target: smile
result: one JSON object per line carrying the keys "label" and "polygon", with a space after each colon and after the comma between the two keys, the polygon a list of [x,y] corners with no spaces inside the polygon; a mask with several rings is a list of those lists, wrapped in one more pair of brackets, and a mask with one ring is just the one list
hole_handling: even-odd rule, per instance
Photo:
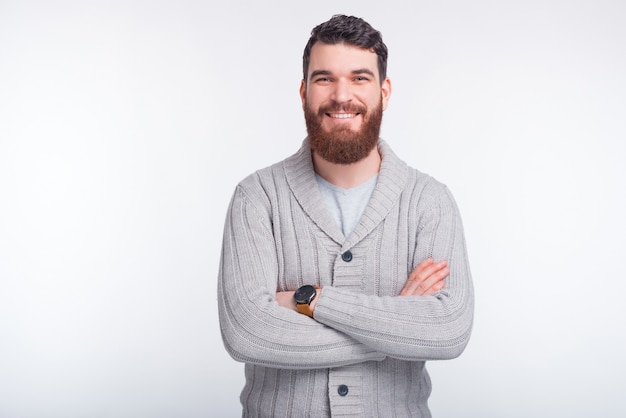
{"label": "smile", "polygon": [[359,114],[357,113],[328,113],[327,115],[331,117],[331,118],[342,119],[354,118],[355,117]]}

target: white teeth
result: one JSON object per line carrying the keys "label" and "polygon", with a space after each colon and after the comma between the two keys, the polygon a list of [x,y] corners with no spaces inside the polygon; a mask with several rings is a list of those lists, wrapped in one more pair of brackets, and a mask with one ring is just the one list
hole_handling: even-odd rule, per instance
{"label": "white teeth", "polygon": [[341,113],[339,114],[331,114],[329,115],[333,118],[345,119],[355,117],[358,115],[355,113],[350,114],[346,113]]}

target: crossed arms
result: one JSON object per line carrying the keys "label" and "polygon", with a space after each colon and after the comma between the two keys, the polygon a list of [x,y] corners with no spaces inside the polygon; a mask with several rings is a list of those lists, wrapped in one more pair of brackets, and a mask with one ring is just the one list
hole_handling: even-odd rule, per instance
{"label": "crossed arms", "polygon": [[430,253],[412,271],[397,296],[369,295],[333,286],[324,286],[314,308],[314,319],[293,311],[292,291],[276,293],[279,271],[277,245],[270,204],[256,197],[263,194],[261,186],[251,191],[239,186],[233,197],[226,220],[218,286],[220,324],[225,347],[234,359],[248,363],[280,368],[305,369],[335,367],[391,357],[417,361],[454,358],[461,354],[469,340],[473,314],[473,294],[461,223],[457,208],[447,189],[443,189],[434,197],[436,209],[424,215],[416,243],[415,254]]}
{"label": "crossed arms", "polygon": [[[430,257],[418,264],[418,266],[412,271],[399,295],[402,296],[417,296],[432,295],[444,288],[445,284],[444,279],[449,275],[449,269],[447,266],[447,261],[443,260],[436,262]],[[280,291],[276,293],[276,300],[279,305],[283,307],[297,312],[296,306],[294,300],[294,291]],[[323,289],[320,289],[315,299],[311,302],[310,307],[313,312]]]}

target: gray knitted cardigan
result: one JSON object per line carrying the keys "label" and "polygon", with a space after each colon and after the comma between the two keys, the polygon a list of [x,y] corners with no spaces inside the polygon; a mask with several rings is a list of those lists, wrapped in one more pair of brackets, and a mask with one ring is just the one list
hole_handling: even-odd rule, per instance
{"label": "gray knitted cardigan", "polygon": [[[377,184],[360,222],[346,239],[327,209],[318,189],[306,138],[299,151],[285,160],[250,175],[236,187],[226,218],[218,283],[219,317],[224,345],[234,359],[245,363],[246,384],[240,396],[244,416],[255,417],[431,417],[427,403],[432,384],[424,366],[426,360],[453,359],[462,353],[470,337],[473,315],[473,291],[461,219],[456,204],[448,189],[431,177],[409,167],[397,157],[382,139],[379,144],[382,162]],[[432,296],[398,297],[411,270],[421,261],[430,257],[448,260],[451,272],[443,289]],[[320,285],[324,288],[316,306],[314,319],[280,307],[275,300],[275,291],[294,290],[304,284]]]}

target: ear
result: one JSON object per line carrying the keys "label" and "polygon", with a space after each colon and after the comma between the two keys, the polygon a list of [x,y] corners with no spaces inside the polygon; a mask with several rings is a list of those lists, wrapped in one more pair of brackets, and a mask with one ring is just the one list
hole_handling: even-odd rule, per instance
{"label": "ear", "polygon": [[391,82],[389,78],[386,78],[383,82],[381,86],[381,95],[383,110],[386,110],[388,104],[392,89]]}
{"label": "ear", "polygon": [[302,80],[301,83],[299,91],[302,103],[302,106],[304,110],[306,99],[306,84],[304,80]]}

